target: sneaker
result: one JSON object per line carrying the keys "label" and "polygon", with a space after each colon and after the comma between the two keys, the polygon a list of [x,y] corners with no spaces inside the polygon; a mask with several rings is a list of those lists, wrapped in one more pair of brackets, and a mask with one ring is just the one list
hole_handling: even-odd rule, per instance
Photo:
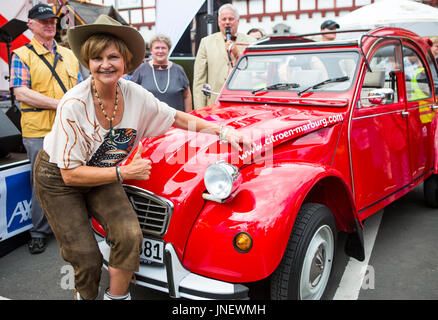
{"label": "sneaker", "polygon": [[125,295],[119,296],[114,296],[109,293],[109,288],[107,288],[104,293],[104,299],[102,300],[131,300],[131,296],[129,290]]}
{"label": "sneaker", "polygon": [[75,287],[74,292],[74,300],[84,300],[77,289]]}
{"label": "sneaker", "polygon": [[[75,286],[74,293],[74,300],[87,300],[85,299],[81,296],[79,292],[76,288]],[[98,288],[98,292],[97,296],[93,299],[90,300],[96,300],[99,296],[100,292],[100,288]]]}
{"label": "sneaker", "polygon": [[36,254],[44,252],[47,247],[48,243],[46,238],[31,238],[31,240],[29,240],[28,245],[29,252],[32,254]]}

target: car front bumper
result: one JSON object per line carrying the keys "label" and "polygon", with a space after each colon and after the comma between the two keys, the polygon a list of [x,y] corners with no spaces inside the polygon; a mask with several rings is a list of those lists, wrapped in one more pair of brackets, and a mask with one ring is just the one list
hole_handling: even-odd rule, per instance
{"label": "car front bumper", "polygon": [[[245,285],[230,283],[209,278],[192,273],[185,268],[181,263],[172,244],[167,242],[164,251],[164,265],[154,264],[140,264],[139,271],[135,273],[136,283],[142,286],[168,293],[172,298],[203,299],[248,299],[248,289]],[[107,269],[110,253],[110,248],[104,240],[99,242],[99,247],[104,259],[104,265]]]}

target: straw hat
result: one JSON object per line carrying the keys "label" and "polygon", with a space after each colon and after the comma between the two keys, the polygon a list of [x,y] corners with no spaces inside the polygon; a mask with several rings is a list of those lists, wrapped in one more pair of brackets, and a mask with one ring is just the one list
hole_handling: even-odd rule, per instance
{"label": "straw hat", "polygon": [[102,33],[112,35],[124,41],[133,56],[130,69],[124,71],[127,73],[134,71],[143,61],[146,49],[144,40],[140,33],[133,27],[123,25],[117,21],[106,15],[100,15],[93,24],[76,26],[68,29],[67,34],[70,47],[73,52],[81,64],[85,66],[88,65],[82,58],[80,53],[82,44],[92,35]]}

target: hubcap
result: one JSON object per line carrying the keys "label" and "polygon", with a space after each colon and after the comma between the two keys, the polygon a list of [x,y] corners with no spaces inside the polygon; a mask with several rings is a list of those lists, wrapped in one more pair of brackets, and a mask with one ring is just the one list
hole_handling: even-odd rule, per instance
{"label": "hubcap", "polygon": [[309,279],[310,284],[312,287],[316,287],[320,281],[324,271],[325,265],[325,258],[326,254],[325,251],[325,247],[321,244],[318,248],[313,259],[312,263],[311,263]]}
{"label": "hubcap", "polygon": [[300,286],[300,298],[303,300],[316,300],[320,299],[326,288],[332,265],[334,250],[334,237],[330,226],[324,225],[317,230],[314,235],[308,246],[301,271]]}

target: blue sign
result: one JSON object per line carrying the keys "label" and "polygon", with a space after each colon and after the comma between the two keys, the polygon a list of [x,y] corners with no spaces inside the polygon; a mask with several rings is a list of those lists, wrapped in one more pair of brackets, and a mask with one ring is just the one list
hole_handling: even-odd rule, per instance
{"label": "blue sign", "polygon": [[6,210],[7,232],[12,233],[29,225],[32,224],[31,213],[31,202],[32,195],[30,181],[30,171],[23,172],[5,177],[7,191],[6,202]]}

